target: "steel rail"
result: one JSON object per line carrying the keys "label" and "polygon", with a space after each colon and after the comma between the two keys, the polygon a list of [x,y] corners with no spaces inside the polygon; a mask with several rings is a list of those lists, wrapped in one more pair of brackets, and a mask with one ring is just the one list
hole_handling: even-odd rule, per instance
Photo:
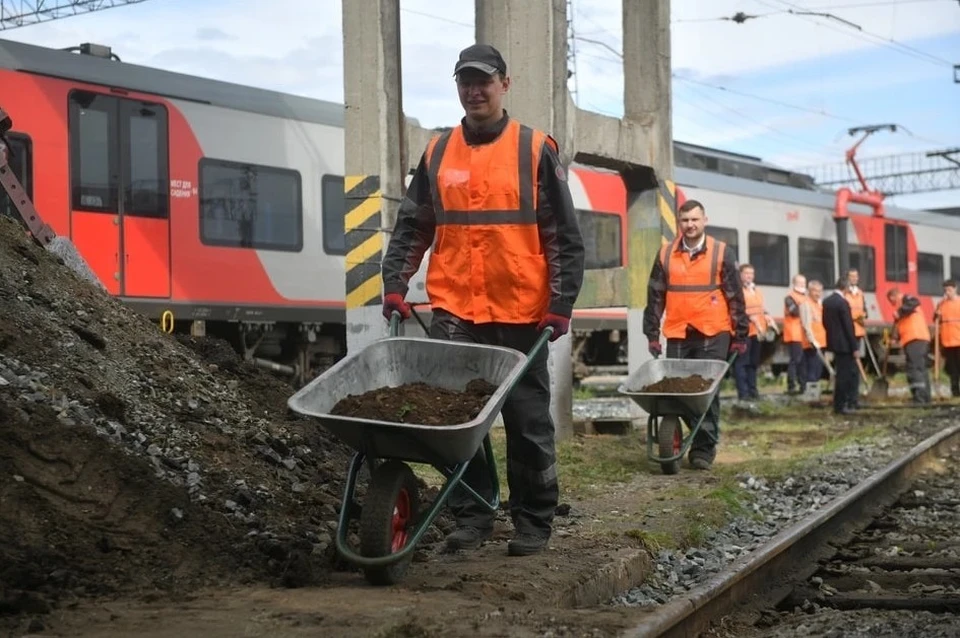
{"label": "steel rail", "polygon": [[960,438],[960,423],[931,436],[915,446],[904,456],[892,462],[822,509],[784,530],[760,548],[741,558],[700,586],[667,603],[621,634],[624,638],[693,637],[708,629],[711,622],[745,604],[752,606],[777,604],[787,597],[797,580],[807,580],[817,569],[819,560],[834,553],[833,545],[841,544],[876,516],[882,508],[889,506],[909,487],[912,478],[926,466],[946,447]]}

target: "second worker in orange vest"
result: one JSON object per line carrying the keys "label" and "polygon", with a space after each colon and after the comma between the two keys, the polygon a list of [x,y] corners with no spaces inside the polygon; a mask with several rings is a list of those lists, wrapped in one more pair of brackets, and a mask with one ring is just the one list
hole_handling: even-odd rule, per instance
{"label": "second worker in orange vest", "polygon": [[950,379],[951,393],[952,397],[960,397],[960,298],[957,294],[957,282],[951,279],[943,282],[944,297],[937,306],[935,320],[939,322],[939,333],[941,349],[947,373]]}
{"label": "second worker in orange vest", "polygon": [[805,389],[819,384],[823,371],[822,350],[826,345],[826,332],[823,322],[823,311],[822,306],[823,284],[817,280],[810,280],[807,287],[807,298],[800,307],[800,321],[802,330],[801,343],[804,355],[804,368],[806,376],[803,381]]}
{"label": "second worker in orange vest", "polygon": [[895,288],[887,292],[887,297],[894,308],[894,329],[906,358],[906,373],[914,404],[928,404],[931,400],[930,380],[927,362],[931,339],[930,331],[918,298],[904,293]]}
{"label": "second worker in orange vest", "polygon": [[[651,354],[657,358],[661,353],[660,333],[667,338],[667,358],[725,360],[730,352],[745,356],[750,321],[745,311],[744,294],[733,250],[723,242],[707,235],[705,229],[707,218],[702,204],[695,200],[687,200],[679,209],[677,215],[678,238],[662,248],[653,265],[648,284],[648,302],[643,314],[643,328]],[[702,425],[690,448],[689,462],[696,469],[709,469],[716,455],[716,443],[719,439],[719,396],[715,396]]]}
{"label": "second worker in orange vest", "polygon": [[[494,46],[477,44],[462,51],[453,73],[465,116],[459,125],[430,140],[398,211],[397,222],[382,265],[384,292],[383,314],[388,318],[396,310],[406,319],[411,311],[405,300],[410,278],[417,272],[427,249],[433,247],[426,275],[426,291],[432,307],[431,338],[495,345],[528,352],[548,325],[554,330],[552,340],[568,332],[571,314],[583,280],[585,257],[584,244],[556,142],[543,132],[525,126],[509,117],[501,104],[510,84],[505,61]],[[549,540],[559,495],[554,430],[550,409],[550,379],[547,366],[548,350],[543,347],[511,391],[501,411],[507,439],[508,505],[515,532],[507,547],[509,555],[530,555],[543,550]],[[475,549],[492,534],[495,515],[458,486],[448,501],[458,528],[446,537],[447,550]],[[482,447],[467,467],[463,480],[489,503],[494,496],[485,454]]]}

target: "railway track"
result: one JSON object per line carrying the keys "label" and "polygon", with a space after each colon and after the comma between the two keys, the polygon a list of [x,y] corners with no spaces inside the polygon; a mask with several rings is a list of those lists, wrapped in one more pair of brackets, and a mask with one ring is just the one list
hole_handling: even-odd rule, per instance
{"label": "railway track", "polygon": [[771,636],[921,636],[925,638],[960,635],[960,471],[954,461],[960,457],[960,423],[935,434],[814,515],[781,532],[766,545],[739,560],[712,579],[647,615],[623,636],[635,637],[674,636],[724,638],[757,638]]}

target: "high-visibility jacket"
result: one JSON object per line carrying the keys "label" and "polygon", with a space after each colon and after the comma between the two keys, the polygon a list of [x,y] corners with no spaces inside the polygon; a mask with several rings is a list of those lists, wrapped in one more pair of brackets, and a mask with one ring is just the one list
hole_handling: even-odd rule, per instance
{"label": "high-visibility jacket", "polygon": [[[782,338],[783,343],[803,342],[803,331],[800,317],[788,315],[785,304],[784,313],[784,322]],[[799,308],[808,300],[807,295],[791,290],[788,296],[793,298]]]}
{"label": "high-visibility jacket", "polygon": [[755,336],[759,333],[756,323],[759,323],[763,333],[767,330],[766,314],[764,310],[764,301],[762,293],[759,288],[744,286],[745,310],[750,319],[750,323],[748,336]]}
{"label": "high-visibility jacket", "polygon": [[691,326],[706,336],[713,336],[723,332],[734,334],[729,307],[722,290],[721,266],[727,244],[709,236],[705,237],[705,248],[692,259],[688,251],[679,249],[682,236],[671,243],[662,247],[659,256],[666,280],[666,300],[662,333],[669,339],[684,339],[687,334],[687,327]]}
{"label": "high-visibility jacket", "polygon": [[[815,340],[820,348],[826,347],[826,331],[823,322],[823,313],[821,300],[816,301],[806,298],[805,303],[809,309],[811,317],[810,322],[811,331]],[[813,344],[807,339],[806,331],[802,331],[802,339],[801,341],[803,349],[812,348]]]}
{"label": "high-visibility jacket", "polygon": [[899,343],[903,346],[913,341],[920,340],[929,342],[931,339],[931,334],[923,313],[922,309],[918,306],[913,312],[895,321],[895,328],[899,337]]}
{"label": "high-visibility jacket", "polygon": [[437,147],[440,137],[435,137],[427,146],[425,155],[436,207],[436,235],[426,277],[426,290],[432,306],[444,309],[461,318],[478,323],[496,322],[522,324],[539,322],[546,313],[550,298],[548,263],[541,244],[537,219],[537,168],[544,143],[556,144],[545,133],[524,126],[512,119],[497,139],[488,144],[470,146],[465,142],[461,125],[453,129],[445,144]]}
{"label": "high-visibility jacket", "polygon": [[850,306],[852,318],[854,323],[854,329],[855,337],[859,338],[866,335],[865,326],[858,322],[858,319],[865,316],[865,299],[863,293],[858,289],[856,294],[846,291],[843,293],[844,297],[848,302]]}
{"label": "high-visibility jacket", "polygon": [[960,297],[956,297],[952,300],[946,298],[942,299],[937,309],[940,319],[940,341],[942,346],[946,348],[953,347],[960,347]]}

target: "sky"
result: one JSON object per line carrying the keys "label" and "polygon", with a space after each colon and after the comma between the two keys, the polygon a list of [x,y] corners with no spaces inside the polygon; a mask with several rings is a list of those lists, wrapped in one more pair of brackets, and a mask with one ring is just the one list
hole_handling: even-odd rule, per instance
{"label": "sky", "polygon": [[[790,169],[842,162],[844,150],[856,140],[847,133],[851,126],[897,123],[898,131],[876,133],[861,147],[859,158],[960,148],[960,84],[953,82],[953,64],[960,64],[960,1],[952,0],[672,0],[671,7],[673,139],[755,156]],[[65,47],[88,41],[108,45],[126,62],[340,102],[343,98],[341,0],[150,0],[142,3],[1,31],[0,37],[44,46]],[[428,127],[450,125],[462,116],[450,73],[459,50],[474,42],[473,0],[401,0],[404,112]],[[620,3],[616,0],[572,0],[576,67],[570,87],[580,108],[619,117],[623,114]],[[890,205],[919,208],[960,205],[960,190],[890,197]],[[723,19],[739,12],[753,17],[742,23]]]}

